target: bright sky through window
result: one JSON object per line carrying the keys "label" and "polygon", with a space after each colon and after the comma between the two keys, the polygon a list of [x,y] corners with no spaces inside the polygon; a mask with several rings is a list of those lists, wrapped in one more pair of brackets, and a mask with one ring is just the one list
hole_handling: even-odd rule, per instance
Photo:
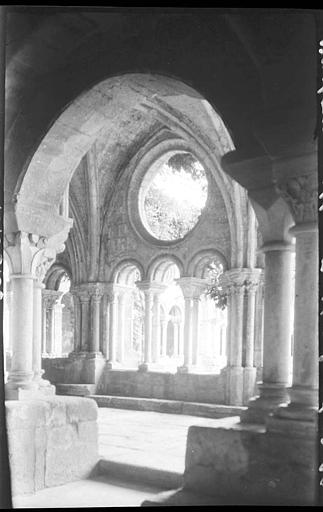
{"label": "bright sky through window", "polygon": [[167,161],[157,168],[156,172],[152,176],[143,199],[143,220],[146,227],[151,234],[161,240],[175,240],[183,238],[196,224],[206,203],[208,190],[208,183],[203,166],[189,153],[174,153]]}

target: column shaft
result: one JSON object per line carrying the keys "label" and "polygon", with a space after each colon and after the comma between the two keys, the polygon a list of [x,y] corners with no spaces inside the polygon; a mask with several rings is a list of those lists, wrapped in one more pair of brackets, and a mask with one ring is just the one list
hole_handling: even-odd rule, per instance
{"label": "column shaft", "polygon": [[34,302],[33,313],[33,362],[34,380],[39,381],[43,372],[41,368],[42,341],[42,291],[43,285],[35,280],[34,283],[34,287],[33,298]]}
{"label": "column shaft", "polygon": [[198,297],[194,297],[193,301],[192,322],[192,336],[193,354],[192,359],[193,365],[197,365],[198,363],[199,345],[199,304],[200,300]]}
{"label": "column shaft", "polygon": [[100,297],[93,297],[92,308],[92,330],[91,347],[91,351],[94,353],[99,353],[100,351]]}
{"label": "column shaft", "polygon": [[12,291],[12,323],[11,327],[12,335],[12,345],[13,349],[11,367],[8,377],[8,381],[6,385],[6,399],[16,399],[19,395],[19,388],[24,389],[30,389],[36,385],[32,382],[33,374],[32,360],[33,352],[33,299],[34,292],[33,277],[26,275],[11,275]]}
{"label": "column shaft", "polygon": [[184,337],[184,368],[189,369],[192,364],[192,317],[193,299],[189,297],[185,297],[185,314]]}
{"label": "column shaft", "polygon": [[152,296],[150,292],[146,290],[145,295],[145,320],[144,343],[144,363],[148,364],[151,363],[151,359],[152,353],[151,347],[152,319],[152,311],[151,313],[152,305]]}
{"label": "column shaft", "polygon": [[115,293],[110,297],[109,306],[109,351],[108,349],[109,357],[109,361],[110,365],[116,364],[116,353],[117,331],[118,313],[117,294]]}

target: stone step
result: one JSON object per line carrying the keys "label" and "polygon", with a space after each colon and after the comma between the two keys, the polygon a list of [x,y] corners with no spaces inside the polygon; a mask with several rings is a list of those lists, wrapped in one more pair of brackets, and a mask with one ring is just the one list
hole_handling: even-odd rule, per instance
{"label": "stone step", "polygon": [[91,394],[87,397],[94,399],[99,407],[126,409],[134,410],[151,411],[172,414],[181,414],[185,415],[206,417],[213,418],[221,418],[231,416],[238,416],[248,408],[241,406],[233,406],[213,404],[190,402],[178,401],[161,399],[130,397]]}
{"label": "stone step", "polygon": [[140,466],[103,459],[101,459],[98,463],[95,469],[95,473],[90,477],[101,476],[112,477],[121,481],[137,483],[144,485],[154,486],[160,489],[176,489],[182,486],[183,482],[183,476],[181,473],[173,471],[168,471],[150,467]]}
{"label": "stone step", "polygon": [[56,394],[58,395],[81,396],[87,396],[92,395],[95,391],[96,385],[94,384],[67,384],[59,383],[57,384],[56,385]]}

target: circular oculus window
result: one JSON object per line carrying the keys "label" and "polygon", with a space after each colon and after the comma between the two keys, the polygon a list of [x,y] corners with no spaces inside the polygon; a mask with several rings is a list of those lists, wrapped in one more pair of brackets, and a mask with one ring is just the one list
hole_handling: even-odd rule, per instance
{"label": "circular oculus window", "polygon": [[206,204],[208,192],[208,183],[204,167],[191,153],[174,151],[158,159],[146,173],[139,190],[139,213],[144,226],[151,235],[161,241],[173,241],[181,239],[195,227]]}

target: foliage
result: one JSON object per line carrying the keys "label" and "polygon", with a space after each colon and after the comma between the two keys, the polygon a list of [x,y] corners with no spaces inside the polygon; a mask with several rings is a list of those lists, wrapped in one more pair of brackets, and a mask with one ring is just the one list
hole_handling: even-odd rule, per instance
{"label": "foliage", "polygon": [[[186,187],[192,187],[192,180],[197,183],[193,187],[193,199],[200,197],[206,197],[207,189],[207,182],[203,168],[195,158],[190,153],[177,153],[171,157],[151,183],[144,200],[144,208],[148,224],[153,234],[162,240],[174,240],[182,238],[195,226],[201,213],[202,208],[191,199],[182,194]],[[176,195],[176,188],[169,191],[169,189],[175,182],[180,189]],[[168,182],[168,189],[162,187]],[[173,179],[177,176],[176,180]]]}
{"label": "foliage", "polygon": [[220,276],[223,271],[223,266],[217,262],[214,261],[209,264],[208,269],[208,275],[212,280],[212,284],[208,288],[206,294],[209,295],[212,300],[214,300],[216,307],[222,310],[226,309],[227,303],[227,296],[222,287],[219,281]]}

